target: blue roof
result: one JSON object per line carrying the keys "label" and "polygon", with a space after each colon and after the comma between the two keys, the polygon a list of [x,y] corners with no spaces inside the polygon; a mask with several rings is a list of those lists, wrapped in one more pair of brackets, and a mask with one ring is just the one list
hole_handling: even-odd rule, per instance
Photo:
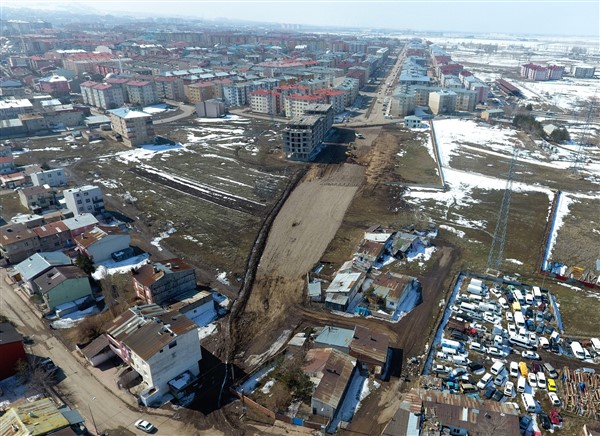
{"label": "blue roof", "polygon": [[348,348],[349,347],[354,335],[354,330],[339,328],[331,326],[327,326],[323,328],[321,333],[316,337],[315,342],[328,345]]}
{"label": "blue roof", "polygon": [[67,265],[71,265],[71,259],[62,252],[42,252],[40,253],[36,253],[15,266],[15,270],[19,272],[24,281],[28,281],[34,278],[48,269],[55,266]]}
{"label": "blue roof", "polygon": [[596,269],[599,273],[600,271],[600,259],[597,259],[596,262]]}

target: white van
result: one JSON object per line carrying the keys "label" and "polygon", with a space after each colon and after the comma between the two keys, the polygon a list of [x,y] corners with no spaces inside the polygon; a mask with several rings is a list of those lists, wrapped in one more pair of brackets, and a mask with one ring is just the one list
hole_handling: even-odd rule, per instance
{"label": "white van", "polygon": [[469,364],[470,362],[470,360],[463,355],[452,356],[452,362],[456,365],[461,366],[465,366]]}
{"label": "white van", "polygon": [[533,286],[532,290],[534,298],[538,301],[540,301],[542,297],[541,296],[541,290],[539,287],[535,286]]}
{"label": "white van", "polygon": [[516,326],[519,328],[525,327],[525,320],[522,312],[518,311],[515,311],[514,314],[514,318]]}
{"label": "white van", "polygon": [[571,351],[573,352],[574,356],[583,361],[586,357],[583,348],[579,342],[575,341],[570,344]]}
{"label": "white van", "polygon": [[522,394],[522,400],[526,411],[530,413],[532,413],[536,412],[537,408],[537,406],[533,396],[531,394],[523,393]]}
{"label": "white van", "polygon": [[600,354],[600,339],[598,338],[591,338],[592,348],[595,353]]}
{"label": "white van", "polygon": [[442,347],[441,352],[447,355],[448,356],[453,356],[458,354],[458,350],[457,350],[453,348],[446,347]]}
{"label": "white van", "polygon": [[525,391],[526,384],[526,380],[524,377],[520,376],[519,376],[517,380],[517,385],[516,389],[518,393],[524,393]]}
{"label": "white van", "polygon": [[550,348],[550,346],[549,342],[545,337],[541,336],[540,338],[539,336],[539,345],[542,349],[546,350]]}
{"label": "white van", "polygon": [[496,361],[492,366],[490,370],[491,374],[496,376],[504,371],[505,367],[504,363],[500,361]]}

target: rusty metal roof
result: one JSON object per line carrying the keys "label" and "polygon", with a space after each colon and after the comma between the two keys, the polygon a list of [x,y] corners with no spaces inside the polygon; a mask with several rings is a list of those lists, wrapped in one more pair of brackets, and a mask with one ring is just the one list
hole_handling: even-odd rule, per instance
{"label": "rusty metal roof", "polygon": [[340,404],[347,385],[349,382],[356,364],[356,360],[348,355],[337,350],[333,349],[323,369],[323,377],[312,395],[314,399],[330,406],[335,409]]}
{"label": "rusty metal roof", "polygon": [[376,332],[361,326],[357,325],[355,329],[353,339],[350,345],[350,354],[358,358],[359,361],[383,366],[387,359],[387,355],[390,341],[388,336],[382,333]]}

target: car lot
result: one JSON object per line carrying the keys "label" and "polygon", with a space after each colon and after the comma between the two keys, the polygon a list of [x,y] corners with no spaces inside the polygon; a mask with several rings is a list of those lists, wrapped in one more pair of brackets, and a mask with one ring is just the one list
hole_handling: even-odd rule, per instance
{"label": "car lot", "polygon": [[[557,383],[558,372],[550,363],[543,360],[557,354],[570,357],[573,364],[578,365],[578,360],[600,358],[600,354],[592,346],[584,347],[577,341],[570,342],[563,338],[556,323],[555,305],[551,304],[550,295],[540,288],[516,283],[497,283],[474,278],[467,278],[449,307],[450,314],[441,339],[434,347],[433,373],[442,379],[443,389],[456,393],[498,401],[514,403],[522,412],[531,413],[530,420],[523,419],[522,424],[526,430],[539,425],[546,429],[558,428],[563,424],[559,410],[565,403],[566,392],[561,392]],[[464,392],[463,385],[475,386],[475,391]]]}

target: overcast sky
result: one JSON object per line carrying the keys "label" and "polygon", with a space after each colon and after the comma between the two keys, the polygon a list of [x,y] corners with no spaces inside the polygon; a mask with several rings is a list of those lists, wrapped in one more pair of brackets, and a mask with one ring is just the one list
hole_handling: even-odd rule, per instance
{"label": "overcast sky", "polygon": [[[439,1],[422,0],[416,1],[395,0],[381,1],[329,1],[325,0],[305,1],[282,0],[276,1],[237,0],[203,1],[187,0],[181,1],[151,0],[115,0],[93,1],[83,0],[75,3],[92,6],[95,10],[110,13],[123,11],[135,14],[146,13],[166,16],[170,15],[191,16],[210,19],[220,18],[241,19],[282,23],[346,26],[352,27],[406,29],[417,30],[539,34],[586,35],[600,37],[600,0],[534,1],[487,0]],[[2,0],[4,4],[9,5],[34,3],[39,5],[41,1],[17,0]],[[62,2],[61,6],[67,6],[70,2],[54,0],[45,4]]]}

